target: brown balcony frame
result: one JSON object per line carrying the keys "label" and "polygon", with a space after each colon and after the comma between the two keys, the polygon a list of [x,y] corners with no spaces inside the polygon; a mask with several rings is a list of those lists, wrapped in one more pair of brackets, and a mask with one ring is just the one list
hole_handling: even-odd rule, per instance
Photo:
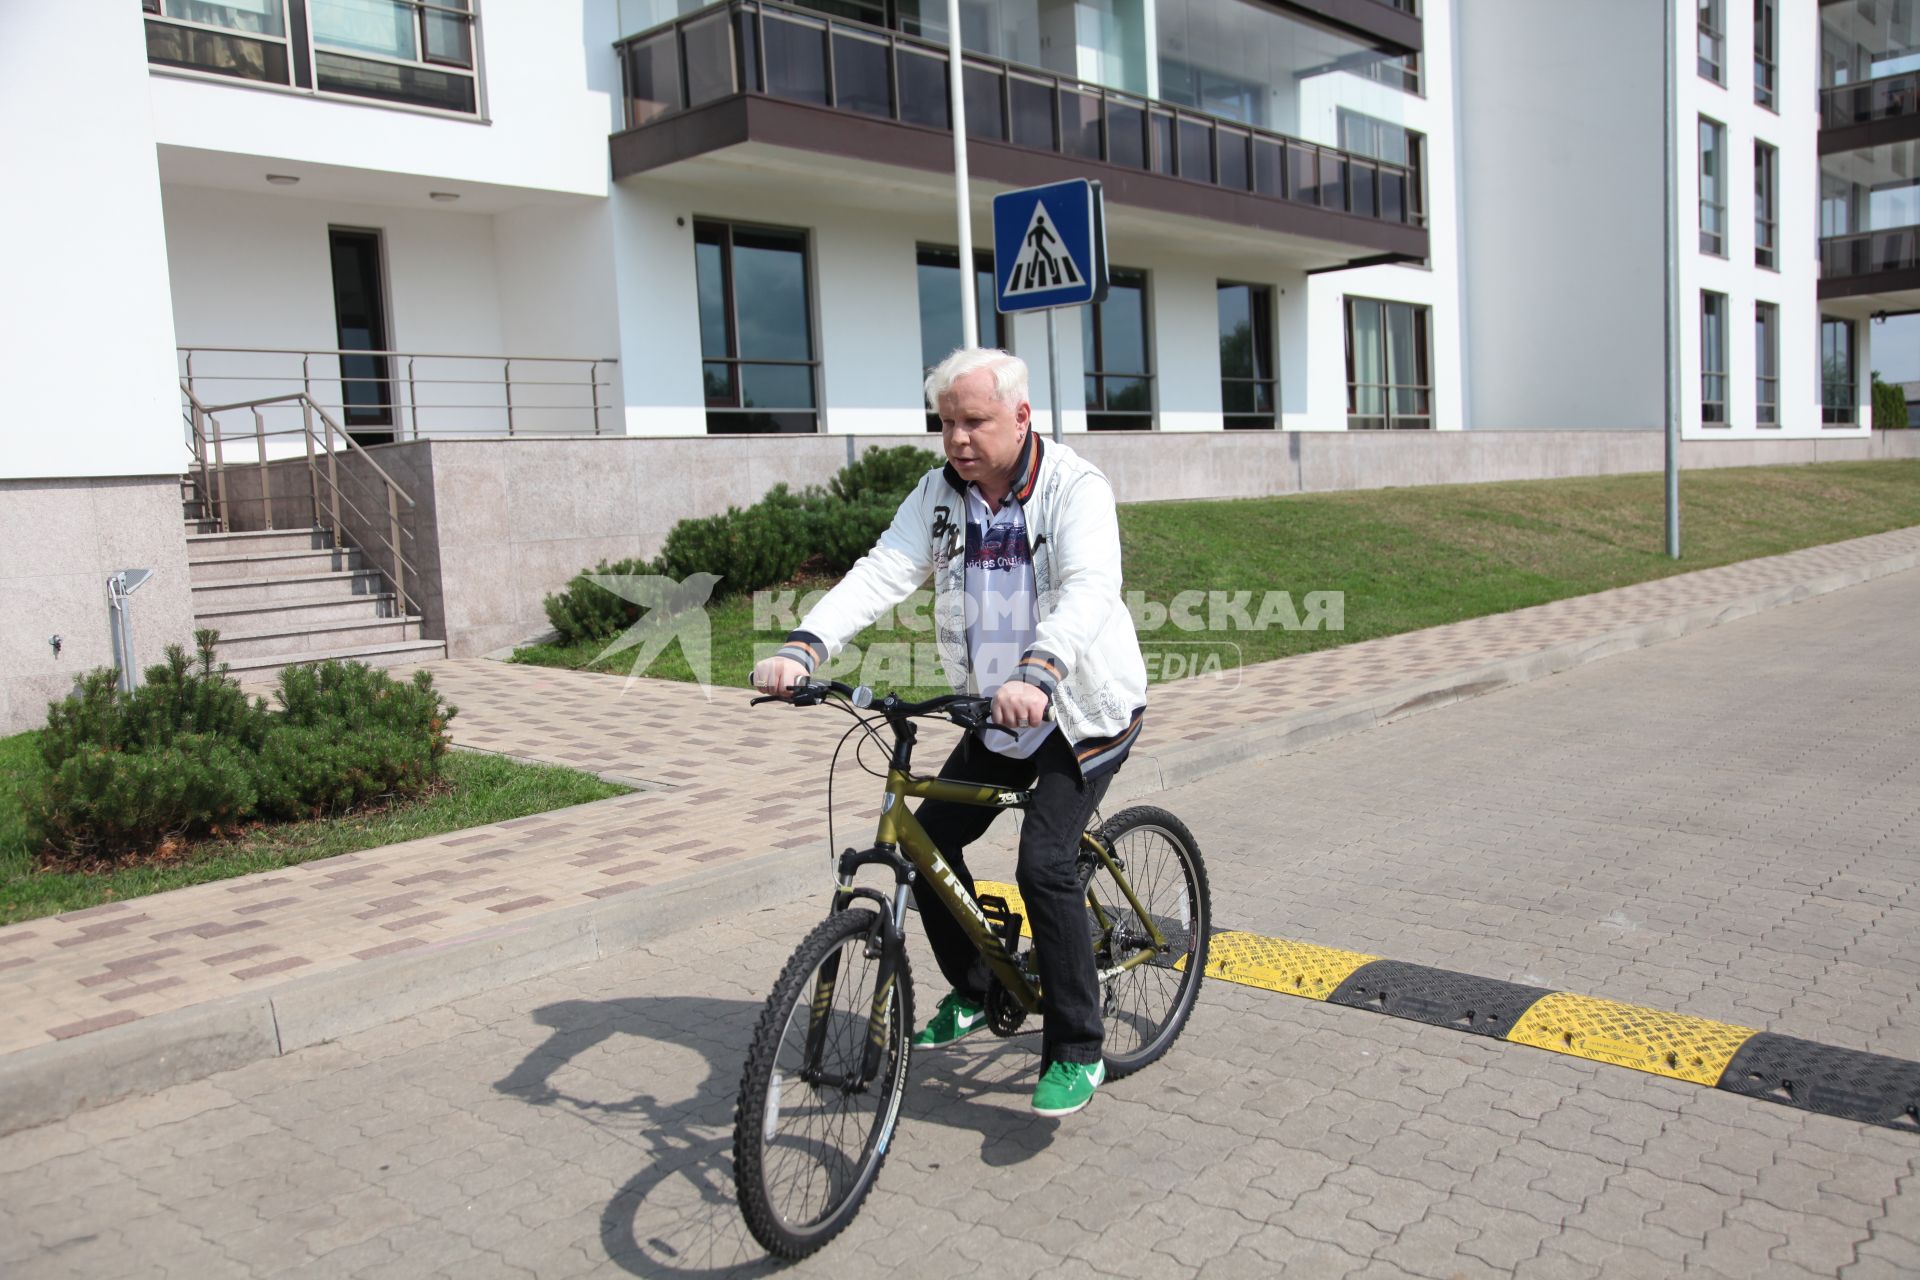
{"label": "brown balcony frame", "polygon": [[[964,60],[971,171],[978,177],[1024,187],[1080,175],[1104,182],[1108,201],[1355,246],[1386,260],[1425,260],[1430,242],[1414,193],[1417,170],[1017,64],[967,54]],[[748,141],[950,174],[949,129],[945,46],[768,0],[726,0],[616,43],[622,70],[627,128],[610,139],[616,181]],[[818,60],[768,60],[769,23],[786,51],[817,38]],[[867,72],[857,84],[836,64],[858,57]]]}

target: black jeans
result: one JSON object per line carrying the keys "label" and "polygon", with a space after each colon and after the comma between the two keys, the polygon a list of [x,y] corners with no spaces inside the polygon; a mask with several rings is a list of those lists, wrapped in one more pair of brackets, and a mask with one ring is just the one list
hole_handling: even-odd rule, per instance
{"label": "black jeans", "polygon": [[[992,751],[970,733],[964,737],[939,773],[945,779],[1035,790],[1021,830],[1016,877],[1033,934],[1044,1016],[1042,1067],[1055,1061],[1091,1064],[1100,1061],[1103,1040],[1097,972],[1089,938],[1087,908],[1079,890],[1075,862],[1081,833],[1112,779],[1112,770],[1090,782],[1083,779],[1070,743],[1056,727],[1030,759],[1016,760]],[[924,927],[945,977],[953,988],[977,1000],[983,998],[990,975],[969,938],[923,878],[913,885]],[[975,881],[964,860],[964,847],[986,832],[999,810],[927,799],[915,814],[944,858],[971,893]]]}

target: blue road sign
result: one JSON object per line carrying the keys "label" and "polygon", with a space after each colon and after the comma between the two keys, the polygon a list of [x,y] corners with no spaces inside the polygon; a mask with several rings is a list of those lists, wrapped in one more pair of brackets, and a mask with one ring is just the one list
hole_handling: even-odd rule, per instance
{"label": "blue road sign", "polygon": [[995,274],[997,310],[1008,313],[1098,302],[1106,296],[1108,284],[1102,193],[1098,184],[1081,178],[997,195],[993,201]]}

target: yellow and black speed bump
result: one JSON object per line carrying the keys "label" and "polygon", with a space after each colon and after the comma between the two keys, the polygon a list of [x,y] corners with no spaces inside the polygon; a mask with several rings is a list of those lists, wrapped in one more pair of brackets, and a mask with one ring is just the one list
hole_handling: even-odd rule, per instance
{"label": "yellow and black speed bump", "polygon": [[[1229,930],[1210,932],[1207,977],[1402,1018],[1633,1069],[1849,1120],[1920,1132],[1920,1064],[1678,1013],[1381,958],[1364,953]],[[1018,897],[1013,886],[980,882],[977,890]]]}

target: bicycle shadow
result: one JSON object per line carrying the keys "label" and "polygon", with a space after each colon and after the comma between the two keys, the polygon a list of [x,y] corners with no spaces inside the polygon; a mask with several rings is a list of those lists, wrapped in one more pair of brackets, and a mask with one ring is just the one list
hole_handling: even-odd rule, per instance
{"label": "bicycle shadow", "polygon": [[[533,1019],[552,1033],[493,1088],[532,1105],[559,1109],[614,1141],[633,1146],[638,1168],[615,1192],[601,1213],[600,1238],[608,1259],[634,1276],[752,1277],[779,1269],[747,1232],[736,1202],[732,1171],[732,1128],[738,1078],[761,1004],[705,997],[662,996],[552,1002],[533,1011]],[[936,1123],[980,1135],[980,1160],[996,1168],[1017,1164],[1046,1148],[1058,1124],[1026,1115],[1024,1101],[1039,1065],[1037,1036],[918,1054],[903,1106],[903,1124]],[[667,1099],[650,1092],[627,1092],[626,1078],[649,1067],[678,1068]],[[687,1097],[685,1050],[693,1050],[705,1070]]]}

